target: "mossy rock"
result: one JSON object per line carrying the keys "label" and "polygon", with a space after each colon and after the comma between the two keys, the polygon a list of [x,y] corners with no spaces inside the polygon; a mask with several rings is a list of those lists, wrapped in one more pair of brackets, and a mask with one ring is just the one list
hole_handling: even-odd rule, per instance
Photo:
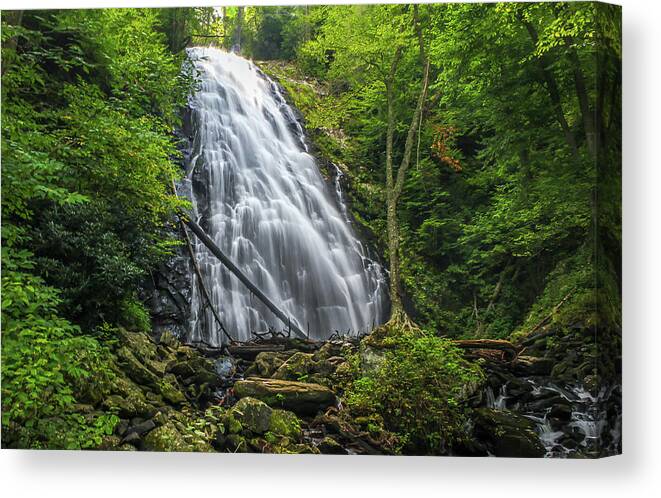
{"label": "mossy rock", "polygon": [[268,431],[271,423],[272,409],[265,403],[257,399],[249,397],[243,397],[230,411],[230,415],[234,417],[240,423],[244,430],[247,430],[257,434],[262,434]]}
{"label": "mossy rock", "polygon": [[149,432],[143,440],[143,445],[145,449],[149,451],[170,452],[208,452],[213,450],[210,444],[191,430],[187,430],[183,425],[176,422],[169,422]]}
{"label": "mossy rock", "polygon": [[127,347],[125,346],[118,349],[116,354],[123,369],[132,380],[139,384],[157,388],[160,381],[160,377],[145,366],[143,361],[139,360],[133,352]]}
{"label": "mossy rock", "polygon": [[164,399],[173,404],[177,405],[185,403],[187,399],[183,392],[178,388],[177,382],[175,377],[171,374],[167,374],[159,383],[159,390]]}
{"label": "mossy rock", "polygon": [[284,380],[292,380],[296,381],[308,376],[315,371],[315,368],[317,364],[314,360],[312,354],[300,352],[297,352],[283,363],[272,376],[272,378]]}
{"label": "mossy rock", "polygon": [[475,435],[481,440],[485,441],[495,455],[502,457],[522,457],[526,458],[543,457],[545,453],[545,449],[536,431],[534,423],[520,415],[508,410],[500,410],[488,408],[475,409]]}
{"label": "mossy rock", "polygon": [[144,448],[149,451],[168,452],[189,452],[193,451],[193,445],[186,442],[183,436],[172,423],[168,423],[150,431],[144,439]]}
{"label": "mossy rock", "polygon": [[292,354],[285,352],[260,352],[256,357],[252,368],[257,375],[264,377],[271,377],[278,369]]}
{"label": "mossy rock", "polygon": [[240,434],[243,430],[243,426],[242,424],[235,415],[235,414],[230,412],[224,417],[223,422],[225,430],[228,434]]}
{"label": "mossy rock", "polygon": [[321,440],[317,446],[318,450],[323,454],[328,454],[337,455],[342,454],[346,455],[347,453],[346,449],[341,446],[334,438],[327,436]]}
{"label": "mossy rock", "polygon": [[287,411],[278,409],[274,409],[271,414],[269,426],[269,432],[278,436],[290,438],[298,442],[302,437],[301,424],[299,418],[294,413]]}
{"label": "mossy rock", "polygon": [[342,356],[344,351],[344,343],[328,341],[316,352],[314,353],[313,358],[316,361],[323,361],[328,359],[332,357]]}
{"label": "mossy rock", "polygon": [[234,393],[241,398],[249,397],[258,399],[272,407],[283,408],[299,415],[313,415],[335,404],[336,400],[335,394],[328,388],[319,384],[290,381],[285,380],[252,377],[236,382],[234,386]]}
{"label": "mossy rock", "polygon": [[159,343],[168,347],[172,349],[177,349],[180,345],[180,343],[176,336],[169,330],[164,330],[159,339]]}

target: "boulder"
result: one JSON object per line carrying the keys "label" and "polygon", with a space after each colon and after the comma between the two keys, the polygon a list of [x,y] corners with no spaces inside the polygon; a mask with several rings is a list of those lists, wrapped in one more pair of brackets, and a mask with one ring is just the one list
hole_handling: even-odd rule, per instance
{"label": "boulder", "polygon": [[167,346],[173,349],[177,349],[179,347],[180,343],[176,336],[169,330],[166,330],[162,332],[158,343]]}
{"label": "boulder", "polygon": [[300,352],[297,352],[293,355],[282,364],[272,376],[274,379],[289,380],[293,380],[298,381],[308,376],[315,371],[316,362],[314,360],[312,354]]}
{"label": "boulder", "polygon": [[234,386],[234,392],[240,398],[250,397],[258,399],[272,407],[280,407],[300,415],[313,415],[335,404],[336,400],[334,393],[328,388],[318,384],[307,383],[275,379],[269,379],[254,377],[249,377],[248,379],[236,382]]}
{"label": "boulder", "polygon": [[267,351],[261,352],[256,356],[254,364],[254,370],[260,377],[271,377],[278,369],[291,355],[287,352],[280,352]]}
{"label": "boulder", "polygon": [[193,446],[187,443],[182,435],[172,423],[168,423],[151,431],[144,439],[144,448],[149,451],[172,452],[189,452],[193,451]]}
{"label": "boulder", "polygon": [[488,408],[475,409],[475,435],[485,442],[495,456],[502,457],[522,457],[526,458],[543,457],[545,453],[545,449],[538,435],[532,422],[524,417],[508,410],[500,410]]}
{"label": "boulder", "polygon": [[333,438],[327,436],[322,439],[317,446],[318,450],[323,454],[340,455],[344,455],[348,454],[345,448],[344,448]]}
{"label": "boulder", "polygon": [[260,400],[250,397],[243,397],[230,411],[229,415],[241,424],[242,428],[257,434],[262,434],[268,431],[271,423],[272,408]]}
{"label": "boulder", "polygon": [[157,387],[159,383],[159,376],[147,368],[144,363],[144,358],[138,360],[133,352],[127,347],[125,346],[118,349],[117,354],[119,361],[123,364],[125,372],[134,381],[139,384],[152,387]]}
{"label": "boulder", "polygon": [[301,424],[297,416],[291,412],[279,409],[274,409],[271,414],[269,426],[269,432],[274,435],[299,441],[302,437]]}
{"label": "boulder", "polygon": [[[133,426],[128,428],[127,434],[133,434],[141,435],[146,433],[154,429],[156,425],[153,420],[149,419],[145,421]],[[126,437],[124,442],[128,442]]]}
{"label": "boulder", "polygon": [[210,444],[191,430],[186,431],[184,425],[171,421],[150,431],[143,439],[143,448],[149,451],[176,452],[208,452],[213,450]]}
{"label": "boulder", "polygon": [[163,377],[159,383],[159,390],[164,399],[173,404],[178,405],[183,403],[186,401],[186,397],[182,391],[178,387],[176,377],[172,374],[168,374]]}

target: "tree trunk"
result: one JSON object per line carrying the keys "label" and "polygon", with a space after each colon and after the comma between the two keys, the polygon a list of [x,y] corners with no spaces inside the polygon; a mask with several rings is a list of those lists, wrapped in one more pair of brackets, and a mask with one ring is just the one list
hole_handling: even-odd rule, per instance
{"label": "tree trunk", "polygon": [[588,150],[593,158],[596,157],[596,141],[595,118],[595,114],[591,111],[589,103],[589,98],[584,75],[580,65],[580,61],[577,53],[573,45],[573,40],[569,37],[565,37],[565,43],[568,50],[568,54],[572,67],[574,78],[575,87],[579,104]]}
{"label": "tree trunk", "polygon": [[421,90],[413,117],[410,124],[405,144],[403,157],[397,172],[397,177],[395,182],[393,169],[392,146],[394,130],[394,115],[392,97],[392,77],[387,87],[388,113],[388,128],[386,144],[387,217],[388,251],[389,251],[390,273],[391,322],[399,323],[409,321],[403,308],[400,278],[399,240],[399,226],[397,216],[397,207],[403,188],[411,158],[415,136],[421,123],[421,113],[427,93],[429,77],[429,62],[427,61],[424,70],[424,76]]}

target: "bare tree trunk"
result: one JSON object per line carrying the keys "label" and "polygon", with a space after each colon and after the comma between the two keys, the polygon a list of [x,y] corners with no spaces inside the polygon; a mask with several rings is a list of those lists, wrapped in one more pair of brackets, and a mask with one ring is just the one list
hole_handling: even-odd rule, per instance
{"label": "bare tree trunk", "polygon": [[[424,70],[424,76],[421,89],[416,108],[412,117],[405,144],[403,156],[397,172],[396,181],[394,177],[392,152],[394,128],[394,117],[392,87],[394,81],[392,77],[387,85],[388,115],[388,128],[386,146],[387,218],[388,247],[390,266],[390,285],[391,315],[390,322],[396,324],[409,324],[410,322],[403,308],[400,275],[399,244],[400,244],[399,227],[397,216],[397,207],[402,192],[408,169],[410,164],[415,137],[421,122],[420,118],[428,90],[430,64],[427,60]],[[394,76],[394,70],[391,70],[391,76]]]}

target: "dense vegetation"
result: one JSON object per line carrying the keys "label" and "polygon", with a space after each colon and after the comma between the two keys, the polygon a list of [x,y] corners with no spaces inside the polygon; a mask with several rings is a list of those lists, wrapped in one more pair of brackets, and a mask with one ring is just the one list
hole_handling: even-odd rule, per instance
{"label": "dense vegetation", "polygon": [[524,336],[552,311],[559,330],[569,333],[578,326],[598,330],[598,339],[618,347],[620,322],[620,24],[616,8],[590,3],[224,8],[136,9],[4,12],[2,22],[2,438],[22,447],[76,448],[97,447],[102,436],[112,433],[118,418],[114,412],[84,417],[74,407],[95,388],[101,392],[117,373],[109,358],[119,327],[150,332],[149,312],[138,298],[140,285],[177,244],[170,228],[175,210],[184,205],[170,193],[171,181],[180,174],[174,133],[196,76],[182,70],[185,46],[210,43],[236,49],[263,62],[263,68],[278,79],[303,115],[319,156],[336,163],[346,173],[351,212],[362,232],[390,264],[393,313],[403,315],[386,330],[394,332],[384,364],[347,385],[348,408],[398,434],[400,449],[412,446],[436,454],[464,437],[466,397],[484,379],[479,367],[466,363],[444,337],[516,338]]}
{"label": "dense vegetation", "polygon": [[[105,432],[108,420],[84,423],[67,415],[91,372],[96,375],[106,369],[104,329],[120,324],[149,330],[149,313],[136,298],[140,282],[174,242],[167,237],[163,226],[179,202],[169,194],[169,180],[179,173],[172,160],[176,152],[171,132],[178,122],[179,110],[189,90],[188,78],[181,76],[181,57],[169,53],[158,12],[125,10],[4,13],[3,17],[2,86],[2,297],[3,427],[17,430],[24,446],[74,447],[95,445],[93,427]],[[48,431],[38,426],[48,420]],[[64,420],[60,427],[51,420]]]}

